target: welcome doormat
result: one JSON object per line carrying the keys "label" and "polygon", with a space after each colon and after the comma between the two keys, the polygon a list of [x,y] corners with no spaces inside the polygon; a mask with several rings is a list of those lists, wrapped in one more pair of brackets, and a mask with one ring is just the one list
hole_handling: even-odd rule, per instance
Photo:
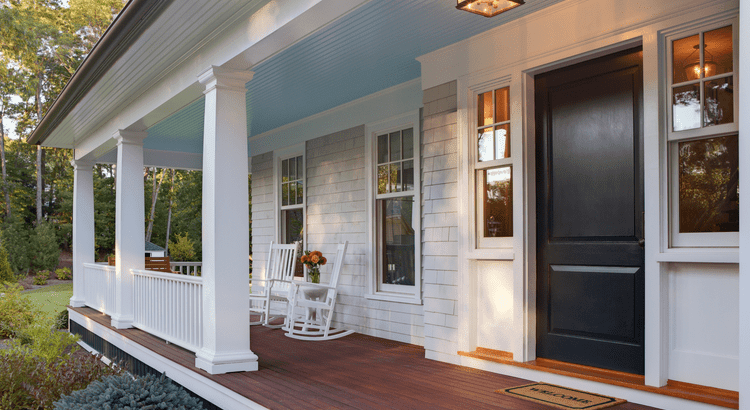
{"label": "welcome doormat", "polygon": [[579,409],[594,410],[603,409],[627,402],[624,400],[615,398],[554,385],[545,383],[534,383],[531,384],[498,390],[496,392],[563,409]]}

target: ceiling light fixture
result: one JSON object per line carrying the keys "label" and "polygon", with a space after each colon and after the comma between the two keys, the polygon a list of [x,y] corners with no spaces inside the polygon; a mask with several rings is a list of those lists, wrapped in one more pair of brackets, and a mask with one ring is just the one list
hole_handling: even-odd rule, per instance
{"label": "ceiling light fixture", "polygon": [[521,5],[525,3],[524,0],[457,0],[457,4],[456,8],[462,10],[488,17],[492,17]]}

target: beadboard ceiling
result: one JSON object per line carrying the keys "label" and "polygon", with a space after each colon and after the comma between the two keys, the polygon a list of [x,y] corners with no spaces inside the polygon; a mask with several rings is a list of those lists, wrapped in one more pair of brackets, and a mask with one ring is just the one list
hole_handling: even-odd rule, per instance
{"label": "beadboard ceiling", "polygon": [[[372,0],[252,68],[256,75],[247,85],[248,135],[254,136],[357,99],[416,78],[420,76],[420,64],[417,57],[473,36],[554,3],[560,0],[528,0],[525,5],[493,18],[488,18],[457,10],[454,0]],[[203,106],[200,100],[150,128],[144,144],[147,148],[200,153],[203,128]]]}

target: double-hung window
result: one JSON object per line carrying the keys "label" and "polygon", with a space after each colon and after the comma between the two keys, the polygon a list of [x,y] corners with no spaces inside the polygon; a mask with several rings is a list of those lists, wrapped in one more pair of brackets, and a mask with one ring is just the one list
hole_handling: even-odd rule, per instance
{"label": "double-hung window", "polygon": [[397,126],[397,120],[388,121],[389,126],[383,126],[381,131],[370,132],[367,143],[371,150],[372,178],[371,177],[372,219],[373,259],[370,297],[386,300],[421,303],[420,246],[421,218],[419,190],[419,130],[414,124],[418,124],[418,116],[412,114],[400,118],[408,118],[415,121],[412,125]]}
{"label": "double-hung window", "polygon": [[478,248],[487,248],[510,247],[513,234],[513,201],[512,180],[513,174],[511,153],[509,95],[509,86],[481,93],[477,97],[477,121],[475,131],[476,141],[473,152],[476,188],[476,236]]}
{"label": "double-hung window", "polygon": [[280,242],[286,244],[303,241],[304,217],[304,170],[303,155],[282,159],[280,162],[280,207],[281,211],[280,218]]}
{"label": "double-hung window", "polygon": [[738,245],[739,218],[738,149],[737,97],[734,91],[737,83],[737,21],[715,25],[696,32],[679,34],[668,39],[669,59],[669,103],[670,120],[668,126],[670,177],[670,242],[672,247],[729,247]]}

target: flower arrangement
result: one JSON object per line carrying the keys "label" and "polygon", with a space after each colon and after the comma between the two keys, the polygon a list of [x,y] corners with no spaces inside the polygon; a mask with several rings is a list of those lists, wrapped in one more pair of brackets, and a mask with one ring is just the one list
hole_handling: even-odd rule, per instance
{"label": "flower arrangement", "polygon": [[320,266],[326,265],[327,261],[320,251],[311,251],[307,250],[300,258],[300,262],[304,264],[308,267],[308,276],[311,282],[315,283],[319,283],[320,279]]}

